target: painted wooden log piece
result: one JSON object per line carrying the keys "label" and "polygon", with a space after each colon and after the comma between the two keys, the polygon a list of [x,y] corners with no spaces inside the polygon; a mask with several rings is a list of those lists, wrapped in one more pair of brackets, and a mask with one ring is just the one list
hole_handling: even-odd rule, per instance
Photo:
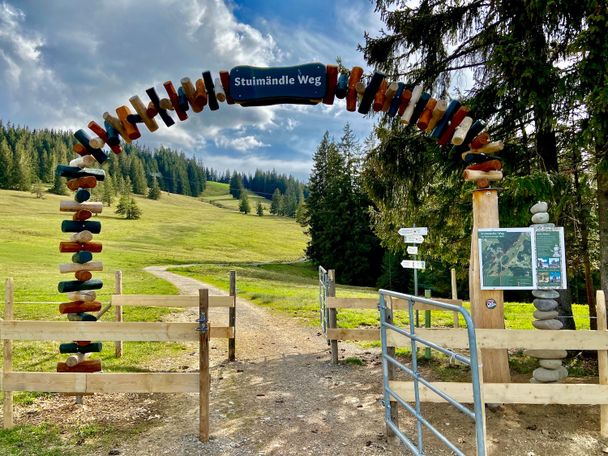
{"label": "painted wooden log piece", "polygon": [[472,149],[468,152],[478,154],[482,153],[485,154],[493,154],[498,152],[504,149],[504,143],[501,141],[495,141],[486,144],[478,148]]}
{"label": "painted wooden log piece", "polygon": [[375,72],[371,78],[366,88],[363,96],[359,105],[358,112],[361,114],[367,114],[369,111],[374,100],[375,95],[380,87],[385,77],[384,73],[379,72]]}
{"label": "painted wooden log piece", "polygon": [[159,127],[156,121],[152,117],[148,116],[147,109],[142,101],[139,96],[135,95],[131,97],[130,96],[129,100],[131,104],[146,126],[149,131],[152,132],[157,131]]}
{"label": "painted wooden log piece", "polygon": [[93,176],[84,177],[73,179],[71,179],[66,182],[66,186],[72,191],[76,191],[80,188],[95,188],[97,184],[97,178]]}
{"label": "painted wooden log piece", "polygon": [[87,360],[83,361],[72,367],[68,366],[65,362],[61,362],[57,364],[57,372],[74,372],[87,373],[98,372],[102,370],[101,365],[101,360],[96,359],[94,360]]}
{"label": "painted wooden log piece", "polygon": [[75,153],[81,156],[88,155],[88,152],[86,147],[79,143],[75,143],[72,148]]}
{"label": "painted wooden log piece", "polygon": [[226,101],[226,97],[220,78],[215,78],[214,84],[216,95],[217,100],[220,102],[224,102]]}
{"label": "painted wooden log piece", "polygon": [[75,212],[81,210],[86,210],[98,214],[102,212],[103,208],[103,202],[87,202],[79,203],[74,201],[66,200],[61,200],[60,203],[60,212]]}
{"label": "painted wooden log piece", "polygon": [[190,107],[189,108],[189,103],[184,91],[183,87],[178,87],[177,91],[180,108],[185,112],[189,111]]}
{"label": "painted wooden log piece", "polygon": [[74,280],[75,281],[62,281],[58,283],[58,292],[62,293],[85,290],[95,290],[103,288],[103,282],[98,279],[94,279],[87,281],[83,282]]}
{"label": "painted wooden log piece", "polygon": [[345,70],[339,73],[338,78],[337,85],[335,91],[335,97],[339,99],[343,99],[346,97],[348,90],[348,83],[349,75]]}
{"label": "painted wooden log piece", "polygon": [[90,242],[86,243],[70,242],[62,241],[64,242],[60,242],[59,249],[61,253],[73,253],[83,251],[98,253],[102,251],[102,243]]}
{"label": "painted wooden log piece", "polygon": [[92,155],[85,155],[77,157],[69,162],[69,166],[81,168],[86,168],[90,167],[95,164],[96,160]]}
{"label": "painted wooden log piece", "polygon": [[58,176],[65,177],[71,179],[78,179],[84,177],[93,177],[102,182],[105,178],[105,171],[101,169],[89,168],[80,168],[63,165],[58,165],[55,174]]}
{"label": "painted wooden log piece", "polygon": [[469,112],[469,108],[465,106],[461,106],[454,114],[451,119],[448,125],[444,129],[437,141],[437,144],[441,145],[445,145],[449,143],[456,129]]}
{"label": "painted wooden log piece", "polygon": [[161,107],[160,99],[159,98],[154,87],[152,87],[148,89],[147,88],[146,92],[157,112],[160,117],[163,121],[167,127],[171,127],[175,122],[171,116],[167,112],[167,110]]}
{"label": "painted wooden log piece", "polygon": [[83,243],[92,241],[93,237],[93,233],[92,232],[87,230],[77,232],[73,233],[70,237],[70,241]]}
{"label": "painted wooden log piece", "polygon": [[66,294],[67,298],[72,301],[83,301],[90,302],[95,301],[96,297],[96,292],[92,290],[84,290],[82,291],[70,292]]}
{"label": "painted wooden log piece", "polygon": [[426,133],[432,133],[437,124],[443,117],[448,107],[448,101],[443,99],[442,100],[438,100],[433,111],[430,119],[428,125],[425,130]]}
{"label": "painted wooden log piece", "polygon": [[410,101],[412,96],[412,92],[413,86],[409,85],[406,85],[401,97],[401,99],[397,115],[401,118],[405,112]]}
{"label": "painted wooden log piece", "polygon": [[87,220],[93,216],[92,212],[87,210],[78,210],[73,214],[72,219],[72,220],[77,221],[82,221]]}
{"label": "painted wooden log piece", "polygon": [[230,75],[229,71],[225,70],[222,70],[219,72],[221,84],[226,98],[226,103],[230,105],[235,104],[235,102],[230,93]]}
{"label": "painted wooden log piece", "polygon": [[92,253],[89,251],[79,251],[73,255],[72,256],[72,262],[76,263],[81,264],[87,263],[91,261],[93,257]]}
{"label": "painted wooden log piece", "polygon": [[66,314],[69,321],[91,322],[95,322],[98,320],[96,316],[88,313],[70,313]]}
{"label": "painted wooden log piece", "polygon": [[423,92],[420,96],[418,100],[411,116],[409,120],[409,125],[416,125],[421,115],[429,101],[431,97],[429,93]]}
{"label": "painted wooden log piece", "polygon": [[104,126],[106,130],[107,134],[107,144],[115,154],[120,154],[122,151],[119,134],[112,124],[111,124],[106,120],[104,120]]}
{"label": "painted wooden log piece", "polygon": [[417,103],[422,93],[423,89],[422,84],[419,84],[414,87],[412,91],[412,95],[408,104],[401,118],[401,123],[405,124],[409,124],[413,113]]}
{"label": "painted wooden log piece", "polygon": [[387,90],[388,86],[386,79],[383,79],[375,95],[373,104],[372,108],[374,112],[380,112],[384,106],[385,94]]}
{"label": "painted wooden log piece", "polygon": [[93,156],[100,164],[103,164],[108,158],[106,154],[100,149],[92,147],[90,143],[91,138],[85,130],[79,129],[74,133],[74,137],[77,139],[80,144],[86,148],[88,154]]}
{"label": "painted wooden log piece", "polygon": [[431,134],[431,138],[439,139],[443,133],[448,127],[448,125],[451,119],[456,113],[460,108],[460,102],[457,100],[451,100],[448,106],[440,120],[437,123]]}
{"label": "painted wooden log piece", "polygon": [[472,126],[473,120],[471,117],[467,116],[462,121],[455,130],[453,135],[451,139],[451,143],[456,146],[462,144],[471,126]]}
{"label": "painted wooden log piece", "polygon": [[472,148],[470,145],[473,140],[485,127],[485,122],[480,120],[475,120],[469,129],[461,145],[454,146],[452,154],[462,153]]}
{"label": "painted wooden log piece", "polygon": [[199,99],[197,99],[196,92],[194,85],[188,77],[183,77],[180,81],[181,86],[193,112],[195,113],[202,112],[203,106]]}
{"label": "painted wooden log piece", "polygon": [[391,105],[387,113],[390,117],[394,117],[397,113],[401,102],[401,98],[406,86],[404,83],[400,82],[397,85],[397,89],[394,96],[392,102],[391,100]]}
{"label": "painted wooden log piece", "polygon": [[477,149],[489,143],[490,141],[490,137],[489,133],[485,132],[478,134],[475,138],[474,137],[470,144],[471,149]]}
{"label": "painted wooden log piece", "polygon": [[83,282],[88,281],[92,279],[92,273],[89,271],[78,271],[74,274],[75,280]]}
{"label": "painted wooden log piece", "polygon": [[433,112],[438,101],[434,98],[430,98],[427,103],[419,117],[416,125],[421,131],[425,131],[427,128],[431,119]]}
{"label": "painted wooden log piece", "polygon": [[477,163],[469,166],[465,169],[471,170],[486,171],[502,170],[502,164],[500,160],[494,159],[493,160],[489,160],[481,163]]}
{"label": "painted wooden log piece", "polygon": [[90,146],[94,148],[95,149],[101,149],[104,147],[105,143],[105,141],[99,137],[92,137],[89,142]]}
{"label": "painted wooden log piece", "polygon": [[219,109],[219,105],[215,93],[215,89],[212,77],[210,71],[206,71],[202,73],[202,74],[205,87],[207,95],[208,104],[210,110],[214,111]]}
{"label": "painted wooden log piece", "polygon": [[85,189],[81,188],[80,188],[75,192],[74,196],[74,200],[78,203],[82,203],[85,202],[89,200],[91,195],[89,191]]}
{"label": "painted wooden log piece", "polygon": [[356,103],[358,98],[356,88],[357,83],[360,81],[363,74],[363,68],[356,66],[351,69],[350,75],[348,81],[348,89],[346,97],[346,105],[347,111],[352,112],[356,111]]}
{"label": "painted wooden log piece", "polygon": [[178,95],[171,81],[165,81],[163,85],[171,102],[172,106],[180,121],[185,121],[188,117],[187,113],[184,111],[180,105]]}
{"label": "painted wooden log piece", "polygon": [[395,95],[399,87],[398,83],[394,82],[393,82],[389,84],[384,95],[384,103],[381,109],[381,111],[387,113],[389,110],[392,104]]}
{"label": "painted wooden log piece", "polygon": [[323,103],[329,105],[333,105],[335,96],[335,92],[337,84],[338,72],[338,67],[335,65],[326,65],[326,91],[325,95],[323,99]]}
{"label": "painted wooden log piece", "polygon": [[208,103],[208,99],[203,79],[199,78],[196,82],[195,85],[196,91],[196,95],[198,102],[202,104],[200,105],[204,108]]}
{"label": "painted wooden log piece", "polygon": [[131,141],[140,138],[141,134],[135,122],[129,120],[129,116],[133,114],[127,106],[123,105],[116,108],[116,112],[125,132]]}
{"label": "painted wooden log piece", "polygon": [[[100,261],[91,261],[83,263],[68,263],[59,265],[59,269],[60,273],[68,273],[82,271],[103,271],[103,263]],[[91,252],[85,252],[90,253]]]}
{"label": "painted wooden log piece", "polygon": [[502,172],[498,170],[485,172],[486,171],[481,171],[465,169],[463,175],[464,181],[475,181],[481,179],[486,179],[489,181],[496,181],[501,180],[503,176]]}
{"label": "painted wooden log piece", "polygon": [[62,314],[91,312],[100,310],[102,306],[100,302],[95,301],[91,302],[81,301],[75,301],[73,302],[68,302],[60,304],[59,308],[59,312]]}
{"label": "painted wooden log piece", "polygon": [[60,353],[64,354],[69,353],[90,353],[101,352],[103,347],[101,342],[94,342],[84,346],[81,346],[75,343],[64,343],[60,344],[59,349],[60,349]]}

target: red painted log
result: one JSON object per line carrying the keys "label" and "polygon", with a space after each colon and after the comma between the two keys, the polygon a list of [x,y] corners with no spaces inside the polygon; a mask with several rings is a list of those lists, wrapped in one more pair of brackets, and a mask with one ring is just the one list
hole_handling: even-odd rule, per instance
{"label": "red painted log", "polygon": [[502,164],[500,160],[490,160],[488,161],[474,164],[467,167],[466,169],[471,170],[485,171],[502,170]]}
{"label": "red painted log", "polygon": [[82,270],[83,271],[79,271],[75,272],[75,279],[81,281],[87,281],[91,279],[92,278],[92,274],[90,271],[86,271]]}
{"label": "red painted log", "polygon": [[101,359],[89,359],[84,361],[83,361],[72,367],[68,366],[65,362],[61,362],[57,363],[57,372],[75,372],[86,373],[97,372],[101,371]]}
{"label": "red painted log", "polygon": [[79,188],[92,188],[96,187],[97,183],[96,177],[92,176],[84,176],[86,177],[71,179],[66,182],[67,187],[71,190],[75,191]]}
{"label": "red painted log", "polygon": [[73,145],[73,152],[81,156],[84,156],[89,154],[88,150],[83,144],[77,143]]}
{"label": "red painted log", "polygon": [[220,78],[222,87],[223,87],[226,98],[226,102],[230,105],[235,103],[233,98],[231,97],[230,92],[230,77],[229,72],[225,70],[221,70],[219,73]]}
{"label": "red painted log", "polygon": [[335,96],[335,91],[337,83],[338,71],[338,67],[335,65],[326,65],[326,91],[325,96],[323,99],[323,103],[329,105],[333,105]]}
{"label": "red painted log", "polygon": [[375,113],[381,111],[384,105],[385,95],[388,85],[386,79],[383,79],[377,92],[376,92],[373,104],[373,109]]}
{"label": "red painted log", "polygon": [[99,311],[102,306],[100,302],[96,301],[89,302],[83,301],[74,301],[60,304],[59,308],[59,312],[62,314],[72,313],[93,312]]}
{"label": "red painted log", "polygon": [[197,79],[196,84],[195,82],[197,103],[201,103],[200,104],[203,108],[207,105],[208,99],[206,94],[206,90],[205,85],[203,79]]}
{"label": "red painted log", "polygon": [[452,118],[448,127],[444,130],[442,134],[437,141],[437,144],[441,145],[445,145],[449,143],[455,131],[458,126],[467,115],[471,109],[465,106],[461,106]]}
{"label": "red painted log", "polygon": [[163,83],[163,85],[168,95],[172,105],[179,119],[182,121],[186,120],[188,117],[187,113],[180,108],[179,100],[178,95],[171,81],[167,81]]}
{"label": "red painted log", "polygon": [[357,96],[356,85],[360,80],[364,71],[361,67],[355,66],[351,70],[348,82],[348,89],[346,99],[346,103],[347,111],[354,112],[356,109]]}
{"label": "red painted log", "polygon": [[487,132],[483,132],[478,135],[471,141],[470,145],[471,149],[476,149],[481,147],[489,143],[490,141],[490,136]]}
{"label": "red painted log", "polygon": [[406,88],[403,92],[401,96],[401,99],[398,111],[398,115],[401,117],[404,113],[407,107],[408,106],[412,96],[412,90],[408,88]]}
{"label": "red painted log", "polygon": [[72,217],[72,220],[77,221],[83,221],[87,220],[92,217],[92,212],[87,210],[79,210],[74,213]]}
{"label": "red painted log", "polygon": [[416,124],[419,129],[423,131],[427,128],[429,123],[432,116],[433,111],[437,103],[437,100],[433,98],[430,98],[425,107],[418,120],[417,124]]}
{"label": "red painted log", "polygon": [[98,253],[102,251],[102,244],[94,242],[84,243],[70,242],[64,241],[60,243],[59,249],[61,253],[73,253],[81,251],[86,251],[94,253]]}

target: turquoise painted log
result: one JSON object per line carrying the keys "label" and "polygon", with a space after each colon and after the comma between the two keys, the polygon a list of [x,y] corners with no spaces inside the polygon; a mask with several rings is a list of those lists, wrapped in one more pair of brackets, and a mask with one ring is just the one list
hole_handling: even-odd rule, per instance
{"label": "turquoise painted log", "polygon": [[61,293],[65,293],[75,291],[88,290],[92,290],[101,289],[103,286],[103,282],[98,279],[92,279],[92,280],[81,282],[83,281],[63,281],[58,283],[58,291]]}
{"label": "turquoise painted log", "polygon": [[83,188],[79,188],[76,192],[74,196],[75,201],[79,203],[85,202],[85,201],[89,200],[91,195],[89,191]]}
{"label": "turquoise painted log", "polygon": [[430,93],[423,92],[417,102],[411,117],[408,125],[416,125],[416,124],[426,105],[431,97]]}
{"label": "turquoise painted log", "polygon": [[181,109],[185,112],[189,110],[189,106],[188,99],[183,88],[184,87],[179,87],[177,91],[178,95],[178,102]]}
{"label": "turquoise painted log", "polygon": [[440,137],[448,126],[449,122],[454,115],[460,108],[461,104],[458,100],[451,100],[443,116],[439,121],[434,129],[431,134],[431,137],[437,139]]}
{"label": "turquoise painted log", "polygon": [[171,116],[167,112],[165,109],[161,108],[160,104],[160,100],[158,96],[154,87],[152,87],[148,89],[147,88],[146,92],[152,103],[156,109],[159,115],[167,127],[173,126],[175,122]]}
{"label": "turquoise painted log", "polygon": [[393,117],[397,114],[399,106],[401,101],[401,97],[406,86],[404,82],[399,82],[398,84],[398,88],[394,96],[389,109],[387,113],[388,116]]}
{"label": "turquoise painted log", "polygon": [[100,149],[95,148],[90,146],[90,142],[91,138],[85,130],[81,129],[74,132],[74,137],[86,148],[87,152],[91,155],[102,165],[109,157]]}
{"label": "turquoise painted log", "polygon": [[82,264],[86,263],[92,260],[93,256],[91,252],[87,251],[80,251],[72,255],[72,262]]}
{"label": "turquoise painted log", "polygon": [[97,221],[81,221],[65,220],[62,221],[61,230],[63,232],[78,232],[86,230],[94,234],[100,233],[101,229],[101,223]]}
{"label": "turquoise painted log", "polygon": [[60,344],[59,349],[61,354],[70,353],[94,353],[102,351],[102,342],[94,342],[84,346],[81,346],[75,343],[64,343]]}
{"label": "turquoise painted log", "polygon": [[207,94],[208,99],[208,103],[210,110],[214,111],[219,109],[219,104],[217,100],[215,92],[214,87],[213,79],[209,71],[202,72],[203,79]]}
{"label": "turquoise painted log", "polygon": [[452,150],[452,154],[460,154],[469,150],[470,148],[470,142],[484,129],[486,125],[484,121],[480,120],[476,120],[471,126],[468,131],[462,144],[458,146],[454,146]]}
{"label": "turquoise painted log", "polygon": [[349,77],[348,74],[344,73],[340,73],[335,91],[335,97],[339,99],[343,99],[346,97],[348,89],[348,81]]}
{"label": "turquoise painted log", "polygon": [[120,139],[117,130],[106,120],[104,120],[104,125],[107,135],[107,144],[111,147],[115,147],[120,145]]}
{"label": "turquoise painted log", "polygon": [[359,105],[358,112],[362,114],[367,114],[370,109],[375,96],[381,84],[385,77],[384,73],[379,72],[375,72],[367,86],[364,92],[363,96]]}
{"label": "turquoise painted log", "polygon": [[91,168],[81,168],[64,165],[58,165],[55,172],[57,176],[65,177],[71,179],[84,177],[91,176],[95,177],[99,181],[103,181],[105,178],[105,171],[101,169]]}

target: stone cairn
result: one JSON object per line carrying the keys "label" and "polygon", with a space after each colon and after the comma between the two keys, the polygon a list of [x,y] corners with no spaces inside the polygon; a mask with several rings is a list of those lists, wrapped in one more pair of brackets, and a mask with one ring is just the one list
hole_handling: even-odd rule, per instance
{"label": "stone cairn", "polygon": [[[541,366],[533,371],[533,376],[530,380],[531,383],[554,383],[568,376],[568,370],[562,365],[562,361],[567,355],[567,350],[526,350],[524,354],[538,359]],[[535,320],[531,321],[534,327],[541,330],[560,330],[563,326],[562,322],[557,319],[558,315],[557,307],[558,303],[555,299],[559,297],[559,293],[555,290],[549,289],[538,289],[532,291],[534,298],[533,303],[536,309],[533,314]],[[542,227],[555,226],[549,222],[548,206],[546,202],[539,202],[531,207],[532,219],[533,226]]]}

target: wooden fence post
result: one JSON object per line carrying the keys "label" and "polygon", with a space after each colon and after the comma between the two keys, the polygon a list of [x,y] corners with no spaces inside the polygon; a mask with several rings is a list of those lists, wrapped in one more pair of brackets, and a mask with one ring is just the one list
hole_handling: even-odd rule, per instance
{"label": "wooden fence post", "polygon": [[[458,298],[457,288],[456,273],[455,268],[451,268],[451,298],[455,300],[459,299]],[[453,327],[455,328],[459,328],[459,313],[454,311],[453,315],[454,319],[453,320]]]}
{"label": "wooden fence post", "polygon": [[[122,294],[123,289],[122,276],[122,271],[115,271],[115,294]],[[115,341],[115,356],[118,358],[122,357],[123,351],[123,341]],[[115,306],[116,322],[123,322],[123,311],[122,306]]]}
{"label": "wooden fence post", "polygon": [[209,289],[200,289],[199,292],[199,440],[202,442],[208,442],[209,438],[209,392],[210,388],[209,369],[209,335],[210,327],[208,321],[209,293]]}
{"label": "wooden fence post", "polygon": [[[327,297],[335,297],[336,291],[335,274],[335,270],[331,269],[328,272],[328,286]],[[330,308],[328,314],[328,327],[332,329],[337,327],[337,310],[334,308]],[[338,340],[334,339],[331,339],[330,342],[332,361],[333,364],[338,364]]]}
{"label": "wooden fence post", "polygon": [[[7,278],[5,282],[5,299],[4,320],[6,321],[13,320],[13,305],[14,301],[13,280],[12,278]],[[4,390],[3,406],[4,418],[4,428],[13,428],[13,392]],[[6,338],[3,345],[4,346],[3,367],[3,380],[6,379],[6,373],[12,372],[12,340]]]}
{"label": "wooden fence post", "polygon": [[[597,326],[597,330],[607,332],[608,326],[606,311],[606,304],[604,292],[602,290],[598,290],[596,294],[596,304]],[[598,350],[598,368],[599,384],[604,385],[608,384],[608,351],[604,350]],[[603,438],[608,437],[608,405],[600,405],[600,433]]]}
{"label": "wooden fence post", "polygon": [[[390,415],[393,422],[397,427],[399,426],[398,409],[398,402],[391,400],[390,403]],[[395,367],[393,363],[387,361],[388,373],[388,380],[389,382],[395,379]],[[386,308],[386,323],[393,325],[394,323],[392,306]],[[395,359],[395,346],[387,346],[387,355]],[[386,428],[387,436],[389,438],[395,438],[396,435],[391,428],[387,424]]]}
{"label": "wooden fence post", "polygon": [[233,307],[229,308],[229,319],[228,324],[229,328],[233,328],[233,333],[231,337],[228,342],[228,361],[235,361],[235,354],[236,332],[236,271],[230,271],[230,294],[233,298]]}

